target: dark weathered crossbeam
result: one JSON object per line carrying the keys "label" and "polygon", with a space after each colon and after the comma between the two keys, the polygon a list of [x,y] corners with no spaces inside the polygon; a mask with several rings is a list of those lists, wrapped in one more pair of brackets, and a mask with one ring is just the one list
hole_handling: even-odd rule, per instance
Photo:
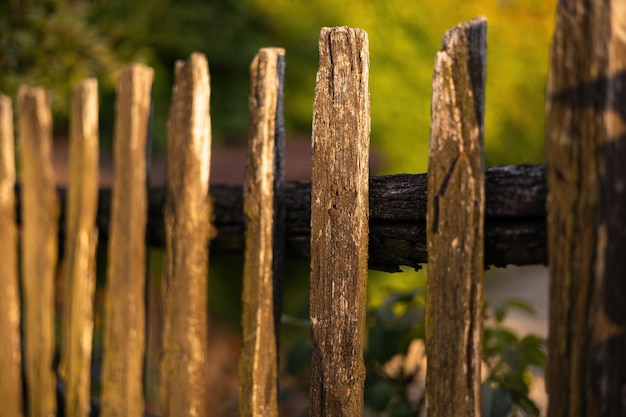
{"label": "dark weathered crossbeam", "polygon": [[[491,167],[486,170],[486,184],[485,261],[487,266],[545,264],[547,259],[545,203],[547,194],[544,164]],[[372,177],[370,183],[370,268],[396,272],[401,265],[417,268],[427,261],[426,242],[427,174],[400,174],[395,175]],[[214,205],[216,237],[212,242],[211,253],[215,254],[221,251],[243,251],[244,239],[243,190],[241,185],[213,185],[211,189]],[[284,204],[287,208],[287,254],[291,256],[308,257],[310,237],[310,183],[302,182],[287,182]],[[148,243],[153,246],[164,246],[163,210],[165,197],[165,188],[153,188],[149,190]],[[111,189],[100,189],[97,221],[100,239],[106,241],[111,204]],[[63,232],[66,190],[60,187],[59,192],[61,204],[61,235]]]}

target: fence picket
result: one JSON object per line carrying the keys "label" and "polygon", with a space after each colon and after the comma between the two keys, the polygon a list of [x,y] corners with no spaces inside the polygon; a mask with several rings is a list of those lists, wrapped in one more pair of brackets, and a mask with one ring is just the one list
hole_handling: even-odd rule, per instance
{"label": "fence picket", "polygon": [[590,2],[575,0],[559,1],[552,51],[547,100],[548,227],[550,283],[550,333],[548,351],[547,389],[549,397],[548,417],[626,416],[626,258],[623,251],[626,246],[626,200],[624,183],[626,179],[625,108],[624,84],[626,69],[626,40],[622,34],[626,23],[626,15],[623,1]]}
{"label": "fence picket", "polygon": [[277,391],[277,329],[279,325],[275,320],[275,311],[280,311],[280,300],[275,297],[274,286],[281,284],[274,279],[282,268],[280,251],[284,244],[284,236],[275,228],[285,220],[277,217],[278,199],[284,183],[284,172],[279,168],[285,165],[280,159],[284,157],[284,131],[282,127],[282,89],[284,70],[284,50],[280,48],[264,48],[259,51],[251,66],[251,89],[249,101],[250,113],[247,168],[244,196],[244,210],[246,222],[246,234],[242,305],[243,346],[239,365],[240,389],[239,402],[240,416],[278,416]]}
{"label": "fence picket", "polygon": [[103,372],[102,379],[102,402],[101,417],[125,416],[136,417],[143,415],[144,408],[143,381],[143,361],[145,346],[145,269],[146,265],[145,232],[147,217],[146,148],[153,70],[143,65],[135,64],[124,68],[120,73],[117,88],[117,95],[114,146],[115,168],[111,214],[107,283],[107,294],[105,304]]}
{"label": "fence picket", "polygon": [[312,364],[310,416],[363,416],[363,390],[365,368],[363,360],[368,262],[368,173],[370,122],[369,70],[368,38],[366,31],[344,27],[322,28],[319,40],[320,62],[316,80],[312,139],[313,153],[311,207],[311,297]]}
{"label": "fence picket", "polygon": [[166,228],[166,268],[164,280],[163,325],[162,353],[160,366],[161,386],[161,408],[164,416],[201,416],[210,414],[207,405],[208,388],[206,378],[208,361],[207,354],[208,333],[207,291],[208,249],[210,226],[212,217],[209,193],[209,177],[211,146],[210,95],[210,84],[208,62],[203,54],[193,53],[187,62],[177,61],[175,68],[175,82],[168,126],[167,156],[168,160],[168,178],[165,220]]}
{"label": "fence picket", "polygon": [[31,417],[56,415],[56,381],[53,369],[53,361],[55,345],[54,308],[54,288],[58,241],[57,235],[59,210],[51,159],[52,137],[52,116],[46,93],[42,88],[20,87],[18,92],[21,154],[23,191],[22,198],[22,287],[24,300],[25,340],[25,354],[28,407],[28,413]]}
{"label": "fence picket", "polygon": [[3,337],[3,341],[0,345],[0,415],[21,417],[23,413],[22,398],[21,348],[20,333],[20,311],[17,248],[18,242],[16,220],[15,196],[14,191],[16,174],[15,169],[14,133],[12,102],[10,98],[0,93],[0,231],[0,249],[3,259],[0,265],[0,333]]}
{"label": "fence picket", "polygon": [[97,231],[95,224],[98,202],[99,180],[98,85],[96,79],[87,79],[78,84],[73,91],[70,120],[69,178],[67,202],[64,269],[65,273],[64,284],[62,334],[63,338],[60,374],[66,381],[66,395],[65,404],[67,416],[88,416],[90,409],[90,394],[92,342],[95,286],[95,258],[97,242]]}
{"label": "fence picket", "polygon": [[429,416],[479,416],[481,411],[480,373],[482,329],[482,286],[484,263],[484,176],[483,135],[484,89],[486,58],[486,20],[479,18],[459,25],[446,33],[441,51],[437,53],[433,82],[431,136],[429,159],[427,230],[428,270],[426,306],[426,332],[428,367],[426,392]]}

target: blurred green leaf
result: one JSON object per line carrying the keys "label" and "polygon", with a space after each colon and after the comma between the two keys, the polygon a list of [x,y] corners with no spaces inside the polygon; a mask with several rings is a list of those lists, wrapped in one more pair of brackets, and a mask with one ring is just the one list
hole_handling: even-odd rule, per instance
{"label": "blurred green leaf", "polygon": [[396,319],[395,314],[391,306],[382,306],[374,310],[376,312],[374,313],[376,320],[376,325],[382,326],[384,328],[392,328]]}
{"label": "blurred green leaf", "polygon": [[523,312],[527,314],[532,315],[536,314],[536,310],[527,302],[523,300],[517,299],[509,299],[504,301],[501,307],[508,313],[512,310],[517,310]]}
{"label": "blurred green leaf", "polygon": [[111,38],[91,23],[92,13],[92,4],[86,1],[53,0],[32,0],[3,2],[0,6],[0,16],[4,16],[0,25],[0,66],[3,70],[3,74],[0,78],[0,90],[9,95],[14,95],[21,84],[43,86],[50,92],[52,110],[55,117],[55,128],[66,128],[71,92],[77,82],[88,77],[97,77],[102,85],[112,85],[114,73],[120,66],[121,61],[113,49]]}
{"label": "blurred green leaf", "polygon": [[546,344],[545,339],[530,335],[522,339],[520,343],[521,357],[521,367],[524,369],[529,366],[536,366],[545,371],[547,365]]}
{"label": "blurred green leaf", "polygon": [[545,370],[546,361],[545,348],[545,339],[534,335],[527,335],[520,340],[514,333],[503,324],[507,316],[511,310],[517,310],[531,314],[535,311],[529,304],[521,300],[506,300],[497,307],[486,305],[485,310],[485,317],[493,317],[493,322],[488,322],[483,329],[483,355],[489,368],[487,381],[495,389],[501,389],[506,391],[510,397],[513,409],[525,416],[538,416],[538,409],[529,397],[529,385],[532,379],[528,368],[535,365],[541,370]]}
{"label": "blurred green leaf", "polygon": [[424,309],[420,306],[412,306],[407,309],[400,317],[397,322],[397,325],[401,328],[409,328],[414,327],[420,324],[424,320],[425,316]]}
{"label": "blurred green leaf", "polygon": [[390,408],[389,413],[390,417],[408,417],[415,416],[416,412],[409,402],[405,396],[400,395],[397,400]]}
{"label": "blurred green leaf", "polygon": [[402,332],[397,329],[389,329],[379,325],[375,325],[370,328],[368,333],[366,354],[368,361],[379,364],[383,364],[396,354],[405,350],[402,347],[403,338]]}
{"label": "blurred green leaf", "polygon": [[520,344],[526,348],[531,348],[540,350],[545,348],[546,346],[546,339],[538,336],[536,335],[532,335],[532,334],[524,337],[520,342]]}
{"label": "blurred green leaf", "polygon": [[392,399],[397,393],[397,388],[389,381],[382,378],[377,378],[366,390],[366,397],[367,405],[374,410],[381,411],[385,410]]}
{"label": "blurred green leaf", "polygon": [[386,306],[392,305],[398,303],[403,303],[410,304],[415,302],[415,298],[424,294],[424,288],[417,288],[412,290],[400,291],[396,291],[392,292],[386,296],[383,302]]}
{"label": "blurred green leaf", "polygon": [[503,328],[485,328],[483,334],[483,349],[487,352],[495,352],[493,353],[501,352],[504,348],[517,345],[519,341],[516,335],[510,330]]}
{"label": "blurred green leaf", "polygon": [[539,416],[540,411],[536,404],[526,396],[522,396],[517,398],[515,404],[519,409],[529,416]]}
{"label": "blurred green leaf", "polygon": [[518,398],[521,396],[527,396],[529,391],[528,387],[522,375],[518,373],[507,373],[504,378],[502,382],[502,386],[506,388],[511,394],[514,399]]}

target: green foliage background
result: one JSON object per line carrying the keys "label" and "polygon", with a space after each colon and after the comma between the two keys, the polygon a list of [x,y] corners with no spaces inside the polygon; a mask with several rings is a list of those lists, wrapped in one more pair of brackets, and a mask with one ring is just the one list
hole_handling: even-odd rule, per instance
{"label": "green foliage background", "polygon": [[555,1],[510,0],[472,1],[426,0],[418,1],[396,0],[379,1],[365,0],[318,0],[312,8],[309,3],[286,0],[257,0],[253,3],[270,18],[273,26],[279,29],[287,48],[289,70],[306,76],[295,75],[288,79],[286,103],[293,103],[287,114],[293,124],[301,129],[307,126],[312,101],[311,94],[315,74],[316,38],[320,26],[346,25],[364,28],[369,34],[371,58],[372,144],[382,150],[387,159],[383,172],[425,172],[426,166],[430,116],[431,79],[435,53],[439,48],[445,31],[462,21],[481,15],[488,17],[488,62],[486,100],[486,156],[488,164],[503,164],[541,161],[543,156],[544,116],[544,86],[547,75],[549,46],[555,7]]}
{"label": "green foliage background", "polygon": [[365,29],[369,34],[371,58],[372,144],[385,156],[382,172],[424,172],[426,168],[430,113],[431,82],[434,57],[445,31],[460,22],[482,14],[488,18],[488,63],[486,101],[486,156],[488,165],[537,162],[543,159],[544,114],[544,94],[555,0],[384,0],[319,0],[312,2],[289,0],[184,0],[147,0],[140,2],[116,0],[9,0],[0,4],[0,90],[13,96],[19,84],[42,85],[51,92],[57,130],[65,130],[70,88],[80,79],[89,76],[98,77],[101,85],[103,141],[110,141],[113,119],[113,88],[116,71],[126,62],[144,62],[155,68],[153,133],[157,150],[162,150],[172,82],[172,70],[175,60],[184,59],[193,51],[205,52],[210,62],[212,82],[212,114],[216,140],[243,140],[247,127],[248,66],[257,50],[265,46],[281,46],[287,49],[286,112],[288,132],[295,136],[307,136],[310,131],[314,83],[317,66],[317,38],[321,26],[348,25]]}

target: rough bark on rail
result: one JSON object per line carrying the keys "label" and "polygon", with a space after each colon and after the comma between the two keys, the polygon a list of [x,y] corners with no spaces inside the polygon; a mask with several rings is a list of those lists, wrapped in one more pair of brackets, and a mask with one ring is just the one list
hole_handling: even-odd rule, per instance
{"label": "rough bark on rail", "polygon": [[[547,189],[544,164],[491,167],[486,170],[485,266],[495,266],[545,264],[547,259],[545,207]],[[370,178],[370,268],[388,271],[398,271],[400,266],[418,267],[427,262],[426,235],[427,174],[400,174]],[[243,189],[241,185],[212,185],[211,190],[214,200],[214,220],[217,236],[211,243],[212,253],[223,251],[243,251],[244,240]],[[310,183],[300,182],[287,182],[284,202],[287,208],[287,256],[309,257],[310,235]],[[149,190],[148,243],[153,246],[164,246],[163,210],[165,195],[165,188],[154,188]],[[107,240],[111,198],[111,189],[100,189],[98,222],[100,240]],[[59,189],[62,207],[60,228],[64,227],[65,189]]]}

